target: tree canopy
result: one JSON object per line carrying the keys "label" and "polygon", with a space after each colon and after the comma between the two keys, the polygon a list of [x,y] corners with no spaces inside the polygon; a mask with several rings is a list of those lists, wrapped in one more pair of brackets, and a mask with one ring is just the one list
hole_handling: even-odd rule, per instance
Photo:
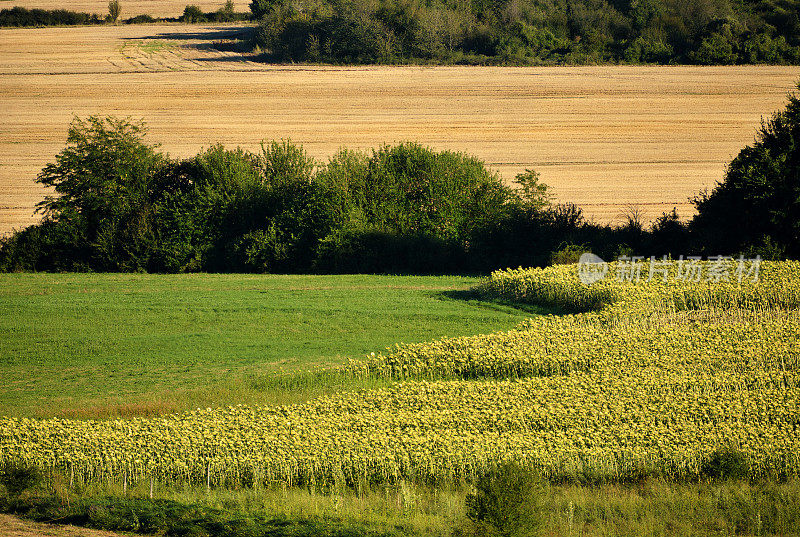
{"label": "tree canopy", "polygon": [[744,148],[729,165],[724,178],[712,191],[703,193],[693,200],[698,212],[692,223],[692,228],[707,251],[713,254],[729,254],[746,250],[772,257],[800,257],[800,99],[797,94],[791,94],[786,108],[762,123],[754,143]]}

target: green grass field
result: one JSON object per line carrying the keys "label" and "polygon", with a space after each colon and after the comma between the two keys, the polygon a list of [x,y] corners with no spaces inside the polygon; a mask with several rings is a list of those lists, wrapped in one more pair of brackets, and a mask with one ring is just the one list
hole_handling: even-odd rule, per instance
{"label": "green grass field", "polygon": [[478,280],[464,277],[193,275],[85,274],[0,274],[0,376],[4,380],[0,393],[0,415],[98,417],[157,414],[205,406],[294,402],[316,394],[351,387],[347,385],[313,383],[298,385],[275,387],[274,380],[282,370],[293,372],[339,363],[398,343],[430,340],[446,336],[476,334],[511,328],[531,313],[496,304],[451,298],[449,291],[466,290]]}

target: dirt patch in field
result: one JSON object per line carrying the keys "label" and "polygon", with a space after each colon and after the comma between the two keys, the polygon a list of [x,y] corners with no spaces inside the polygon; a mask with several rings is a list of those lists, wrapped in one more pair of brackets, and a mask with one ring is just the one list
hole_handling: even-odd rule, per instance
{"label": "dirt patch in field", "polygon": [[63,147],[69,122],[75,115],[108,114],[144,119],[150,127],[150,139],[174,156],[188,156],[216,142],[257,150],[259,140],[288,138],[301,143],[314,156],[324,160],[342,146],[365,149],[412,139],[438,149],[460,150],[478,156],[508,180],[529,167],[540,172],[542,181],[552,186],[558,201],[573,201],[599,222],[618,221],[627,209],[637,206],[648,220],[676,207],[684,217],[692,213],[688,198],[722,178],[725,167],[744,145],[752,142],[761,119],[782,107],[797,78],[797,67],[748,66],[736,67],[562,67],[534,68],[454,67],[342,67],[265,65],[229,46],[249,32],[247,25],[159,25],[1,30],[0,35],[0,105],[5,113],[0,128],[0,234],[34,222],[33,209],[44,193],[33,181],[38,171]]}

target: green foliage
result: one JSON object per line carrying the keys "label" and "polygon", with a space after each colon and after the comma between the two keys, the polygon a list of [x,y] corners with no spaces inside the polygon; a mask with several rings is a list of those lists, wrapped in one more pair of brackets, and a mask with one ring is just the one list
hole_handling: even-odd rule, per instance
{"label": "green foliage", "polygon": [[141,24],[152,23],[158,21],[153,17],[146,14],[141,14],[125,20],[124,21],[125,24]]}
{"label": "green foliage", "polygon": [[17,511],[34,520],[49,522],[56,519],[63,524],[73,524],[106,531],[121,531],[149,535],[157,534],[167,537],[201,536],[210,537],[398,537],[404,534],[396,530],[378,530],[355,523],[346,524],[335,520],[276,517],[263,512],[245,513],[240,510],[220,509],[201,504],[188,504],[170,500],[158,499],[102,497],[75,498],[67,503],[57,496],[48,496],[29,500],[19,504]]}
{"label": "green foliage", "polygon": [[628,45],[624,52],[624,58],[627,63],[648,63],[665,64],[674,59],[674,51],[672,46],[661,40],[654,40],[639,36]]}
{"label": "green foliage", "polygon": [[116,22],[121,14],[122,9],[121,4],[119,0],[110,0],[108,4],[108,14],[110,22]]}
{"label": "green foliage", "polygon": [[712,191],[703,193],[692,201],[699,212],[691,222],[691,227],[707,250],[716,254],[731,254],[764,247],[768,250],[778,250],[793,258],[800,256],[800,98],[793,93],[784,111],[776,113],[767,121],[763,122],[754,144],[744,148],[728,167],[724,180],[716,185]]}
{"label": "green foliage", "polygon": [[280,0],[252,0],[250,5],[250,9],[255,19],[260,19],[271,12],[276,6],[280,5]]}
{"label": "green foliage", "polygon": [[518,174],[515,178],[514,183],[520,186],[517,194],[521,202],[526,206],[533,209],[543,209],[549,205],[552,197],[548,186],[539,181],[539,174],[532,170],[526,169],[524,173]]}
{"label": "green foliage", "polygon": [[11,7],[13,8],[0,10],[0,27],[57,26],[85,25],[102,23],[103,19],[96,14],[70,11],[62,9],[51,10],[35,9],[28,9],[21,7]]}
{"label": "green foliage", "polygon": [[216,18],[217,22],[232,22],[236,20],[235,8],[233,0],[226,0],[225,4],[217,11],[217,16]]}
{"label": "green foliage", "polygon": [[557,250],[551,253],[551,264],[556,265],[571,265],[578,262],[582,254],[588,251],[587,247],[584,245],[564,244]]}
{"label": "green foliage", "polygon": [[737,40],[734,36],[730,25],[725,25],[720,30],[703,39],[698,48],[690,54],[690,58],[697,63],[707,65],[731,65],[737,63],[739,57],[736,51]]}
{"label": "green foliage", "polygon": [[465,252],[477,231],[512,208],[507,203],[514,198],[511,190],[503,185],[497,175],[487,170],[479,160],[460,153],[434,151],[413,142],[392,146],[384,146],[369,156],[355,152],[343,151],[334,156],[315,178],[331,193],[330,200],[337,214],[338,229],[320,243],[316,264],[317,270],[349,272],[363,270],[414,272],[463,271],[466,266],[463,261]]}
{"label": "green foliage", "polygon": [[298,4],[273,0],[254,0],[251,9],[255,17],[263,20],[253,42],[262,50],[269,50],[272,60],[341,63],[381,63],[410,62],[522,64],[575,64],[604,62],[733,64],[742,63],[797,63],[800,59],[800,41],[797,37],[798,2],[783,0],[780,7],[757,1],[702,0],[688,3],[676,0],[635,0],[631,1],[599,0],[503,0],[499,2],[477,1],[464,4],[443,1],[391,0],[376,2],[365,0],[328,0]]}
{"label": "green foliage", "polygon": [[715,451],[707,461],[705,461],[701,469],[701,474],[712,479],[743,479],[750,475],[750,469],[746,457],[740,452],[732,448],[728,448],[721,450]]}
{"label": "green foliage", "polygon": [[[649,250],[652,255],[668,255],[675,259],[682,255],[686,255],[685,251],[690,243],[691,239],[687,223],[681,221],[676,209],[674,207],[672,211],[664,213],[654,221],[651,227],[649,239],[650,245]],[[656,252],[660,247],[660,253]]]}
{"label": "green foliage", "polygon": [[272,58],[279,61],[300,61],[342,63],[384,63],[393,61],[397,50],[394,34],[377,19],[368,15],[354,1],[338,0],[334,6],[320,6],[316,9],[299,9],[292,3],[275,3],[256,8],[261,15],[261,22],[254,35],[254,45],[270,52]]}
{"label": "green foliage", "polygon": [[147,259],[155,238],[153,231],[153,214],[158,198],[169,185],[158,185],[158,173],[166,163],[154,147],[143,143],[144,128],[141,124],[110,118],[92,116],[85,120],[74,119],[69,129],[66,148],[56,156],[56,162],[47,165],[38,176],[37,182],[54,189],[56,195],[47,196],[37,207],[45,215],[45,219],[67,229],[81,230],[70,235],[78,235],[92,250],[91,257],[80,260],[100,270],[144,270],[147,266]]}
{"label": "green foliage", "polygon": [[194,5],[187,5],[184,10],[183,14],[180,19],[182,22],[189,23],[195,23],[206,22],[207,18],[203,12],[198,6]]}
{"label": "green foliage", "polygon": [[[343,150],[321,165],[290,140],[262,143],[260,154],[215,145],[190,159],[172,160],[144,141],[144,125],[114,118],[75,119],[69,129],[66,148],[39,175],[37,181],[54,190],[37,208],[44,213],[43,221],[0,241],[0,270],[197,272],[313,272],[469,273],[486,272],[500,266],[546,266],[563,244],[580,244],[607,260],[627,251],[642,255],[689,255],[704,249],[707,254],[749,252],[771,258],[800,255],[797,199],[797,158],[792,154],[799,106],[794,96],[787,109],[762,128],[762,140],[742,153],[730,166],[727,182],[695,200],[699,213],[688,228],[673,209],[647,228],[638,209],[632,209],[621,227],[601,226],[584,220],[581,210],[573,204],[552,205],[550,192],[533,169],[517,175],[513,189],[475,157],[449,151],[439,152],[412,142],[382,147],[369,154]],[[747,234],[728,233],[740,223],[736,210],[748,217]],[[574,252],[556,255],[561,260],[572,259]]]}
{"label": "green foliage", "polygon": [[467,516],[472,523],[470,534],[482,536],[519,537],[536,535],[544,523],[543,508],[546,492],[543,482],[532,472],[513,463],[506,463],[480,477],[475,484],[476,491],[466,497]]}
{"label": "green foliage", "polygon": [[[104,516],[105,528],[135,532],[160,527],[164,535],[194,535],[227,530],[231,536],[246,528],[250,537],[264,531],[275,537],[283,536],[340,535],[377,537],[381,534],[404,535],[447,535],[463,516],[464,491],[410,486],[397,490],[368,490],[359,495],[351,491],[343,494],[290,488],[286,490],[215,490],[166,491],[155,500],[115,497],[106,492],[80,497],[74,495],[31,497],[18,502],[18,513],[34,520],[91,526],[90,512]],[[793,535],[800,526],[800,487],[796,480],[753,484],[733,480],[710,483],[680,483],[646,480],[631,486],[608,485],[604,486],[551,485],[545,506],[545,523],[541,534],[598,536],[613,535]],[[455,537],[463,536],[474,529],[467,524],[457,526],[451,534]],[[317,515],[308,517],[309,510]]]}
{"label": "green foliage", "polygon": [[[18,7],[0,10],[0,27],[53,26],[88,25],[117,22],[122,11],[121,4],[118,0],[111,0],[108,5],[109,12],[105,17],[101,17],[96,14],[77,12],[60,9],[55,10],[29,9]],[[185,12],[180,18],[156,18],[146,14],[141,14],[124,20],[124,24],[132,24],[151,23],[160,21],[169,22],[181,21],[188,22],[226,22],[250,20],[250,13],[235,13],[232,0],[226,0],[225,4],[217,11],[206,13],[202,12],[197,6],[185,6],[190,10]]]}
{"label": "green foliage", "polygon": [[18,499],[23,492],[37,486],[42,480],[41,472],[37,467],[23,463],[19,463],[5,462],[0,468],[0,483],[12,499]]}

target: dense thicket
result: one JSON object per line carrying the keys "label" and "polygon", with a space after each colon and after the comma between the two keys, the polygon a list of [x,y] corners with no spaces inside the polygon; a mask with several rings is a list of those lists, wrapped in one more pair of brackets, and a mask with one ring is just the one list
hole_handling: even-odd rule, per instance
{"label": "dense thicket", "polygon": [[61,9],[50,10],[38,9],[28,9],[20,7],[11,7],[13,8],[0,10],[0,27],[54,26],[99,24],[104,22],[104,19],[95,14],[77,12]]}
{"label": "dense thicket", "polygon": [[800,99],[792,95],[787,109],[764,123],[754,146],[746,147],[730,165],[726,177],[713,191],[695,198],[698,214],[687,226],[673,209],[646,228],[634,211],[623,226],[609,227],[585,221],[580,209],[572,204],[552,205],[547,188],[530,169],[518,176],[512,189],[477,159],[461,153],[435,151],[411,142],[378,148],[369,154],[343,149],[324,163],[315,162],[300,146],[285,141],[263,144],[258,154],[214,146],[189,159],[172,160],[144,141],[144,126],[112,118],[75,119],[69,129],[67,145],[36,179],[54,192],[38,205],[44,220],[0,241],[0,270],[101,271],[393,272],[420,273],[486,272],[504,266],[543,266],[553,262],[573,262],[582,251],[590,250],[607,259],[629,253],[650,256],[758,254],[768,258],[800,257],[800,176],[797,143],[800,138]]}
{"label": "dense thicket", "polygon": [[701,64],[800,63],[800,0],[551,0],[251,0],[252,15],[261,20],[253,41],[275,60],[346,63],[389,63],[415,61],[432,62],[539,64],[618,62],[631,63],[684,63]]}

